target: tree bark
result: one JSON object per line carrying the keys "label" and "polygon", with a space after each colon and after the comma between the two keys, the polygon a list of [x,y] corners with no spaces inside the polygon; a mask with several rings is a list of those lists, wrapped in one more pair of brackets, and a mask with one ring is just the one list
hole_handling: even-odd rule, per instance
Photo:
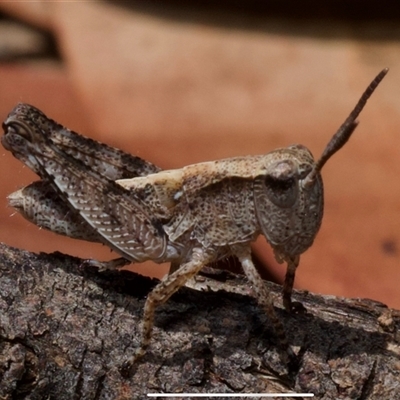
{"label": "tree bark", "polygon": [[331,296],[319,296],[296,290],[295,300],[303,303],[307,311],[292,315],[283,311],[279,286],[265,282],[274,297],[278,313],[284,324],[291,344],[297,355],[298,364],[288,370],[279,357],[276,339],[269,321],[251,296],[251,289],[243,277],[224,272],[216,273],[214,279],[200,277],[190,283],[197,289],[183,288],[157,311],[152,343],[144,359],[135,366],[133,374],[129,379],[120,374],[120,367],[138,345],[138,330],[146,295],[157,282],[127,271],[99,272],[94,268],[82,268],[82,260],[60,254],[33,254],[0,244],[0,399],[147,399],[147,393],[177,393],[175,399],[180,399],[179,393],[313,393],[316,399],[393,399],[400,398],[400,313],[372,300],[338,298]]}

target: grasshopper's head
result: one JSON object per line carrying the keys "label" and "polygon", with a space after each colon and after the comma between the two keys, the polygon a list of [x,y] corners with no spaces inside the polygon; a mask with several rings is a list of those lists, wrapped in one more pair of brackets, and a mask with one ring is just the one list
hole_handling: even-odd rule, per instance
{"label": "grasshopper's head", "polygon": [[314,173],[316,164],[310,151],[302,145],[293,145],[286,148],[278,149],[265,156],[266,164],[265,172],[256,178],[254,184],[254,198],[258,222],[264,235],[277,254],[283,256],[292,256],[300,254],[306,250],[312,243],[321,223],[323,212],[323,188],[321,176],[319,172],[312,177],[312,182],[308,183],[309,176]]}
{"label": "grasshopper's head", "polygon": [[358,125],[356,119],[372,93],[389,70],[384,68],[375,78],[365,91],[354,109],[329,142],[319,160],[315,162],[310,151],[302,145],[294,145],[269,153],[266,157],[265,173],[259,175],[256,179],[254,185],[254,198],[258,222],[263,233],[274,249],[279,258],[283,259],[301,254],[311,245],[319,229],[323,214],[323,186],[320,171],[330,157],[340,149],[347,141]]}

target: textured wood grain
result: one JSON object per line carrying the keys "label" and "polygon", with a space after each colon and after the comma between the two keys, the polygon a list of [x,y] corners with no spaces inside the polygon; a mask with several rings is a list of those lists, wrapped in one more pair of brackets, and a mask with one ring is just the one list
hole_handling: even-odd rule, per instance
{"label": "textured wood grain", "polygon": [[[123,378],[118,371],[120,366],[138,344],[137,332],[145,297],[156,282],[129,272],[108,272],[100,274],[94,269],[82,269],[82,260],[58,254],[34,254],[0,245],[0,399],[29,398],[145,399],[148,392],[313,392],[316,399],[395,399],[400,392],[400,339],[397,333],[400,323],[400,313],[372,300],[350,299],[314,295],[296,291],[295,298],[307,307],[307,314],[289,315],[281,307],[279,287],[266,282],[267,288],[273,292],[278,312],[288,332],[289,339],[299,358],[299,366],[288,373],[280,362],[270,324],[251,297],[251,288],[238,277],[220,273],[214,275],[218,280],[203,277],[192,283],[198,290],[184,288],[156,313],[155,342],[130,379]],[[208,286],[218,291],[200,290]]]}

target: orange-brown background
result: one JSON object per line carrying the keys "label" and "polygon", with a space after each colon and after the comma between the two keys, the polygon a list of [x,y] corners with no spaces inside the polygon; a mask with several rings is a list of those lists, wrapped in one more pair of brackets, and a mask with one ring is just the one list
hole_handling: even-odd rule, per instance
{"label": "orange-brown background", "polygon": [[[235,2],[235,9],[224,1],[194,2],[189,9],[185,2],[161,1],[114,2],[106,3],[87,2],[75,3],[38,1],[25,3],[0,3],[0,51],[0,120],[20,101],[31,103],[59,122],[79,132],[143,157],[165,168],[173,168],[196,162],[240,155],[265,153],[275,148],[299,142],[307,146],[318,157],[328,140],[348,114],[371,79],[386,65],[392,69],[361,114],[359,127],[347,146],[328,163],[323,172],[326,200],[324,222],[314,245],[302,258],[295,286],[320,293],[373,298],[400,309],[400,26],[392,9],[385,15],[380,8],[368,15],[368,8],[373,2],[360,3],[361,10],[348,14],[339,8],[320,10],[291,8],[287,10],[263,7],[260,2]],[[35,179],[35,175],[4,150],[0,148],[0,241],[32,251],[60,251],[84,257],[110,258],[110,252],[105,248],[40,231],[7,208],[6,195]],[[255,248],[258,255],[279,280],[285,269],[275,263],[265,240],[259,240]],[[160,276],[166,269],[151,263],[133,268],[143,273]]]}

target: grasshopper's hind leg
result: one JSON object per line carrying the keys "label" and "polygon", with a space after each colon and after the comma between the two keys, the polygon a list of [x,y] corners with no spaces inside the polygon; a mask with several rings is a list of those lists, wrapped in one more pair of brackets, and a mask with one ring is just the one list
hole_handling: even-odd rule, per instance
{"label": "grasshopper's hind leg", "polygon": [[[101,243],[104,241],[100,235],[78,215],[72,211],[62,200],[49,182],[43,181],[37,181],[9,195],[8,198],[9,205],[15,208],[24,218],[38,226],[45,229],[71,238]],[[101,271],[109,269],[118,269],[133,262],[121,257],[110,261],[85,260],[83,264],[96,267]]]}
{"label": "grasshopper's hind leg", "polygon": [[171,275],[172,274],[180,268],[181,263],[178,261],[172,261],[170,265],[170,266],[169,270],[168,275]]}

